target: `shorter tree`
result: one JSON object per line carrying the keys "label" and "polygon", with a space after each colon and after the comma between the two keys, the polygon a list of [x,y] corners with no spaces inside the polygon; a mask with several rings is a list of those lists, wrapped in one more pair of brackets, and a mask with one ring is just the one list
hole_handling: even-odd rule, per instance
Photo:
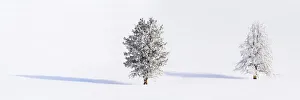
{"label": "shorter tree", "polygon": [[132,31],[133,34],[128,37],[124,37],[124,41],[123,43],[126,47],[128,51],[124,53],[126,61],[124,63],[125,67],[133,69],[130,74],[129,76],[133,78],[137,76],[143,78],[144,80],[144,85],[148,85],[148,79],[160,76],[163,72],[161,68],[165,65],[166,65],[167,60],[168,62],[167,56],[169,53],[165,51],[165,47],[166,43],[161,36],[163,32],[163,26],[161,25],[162,26],[157,25],[157,21],[152,18],[150,18],[147,22],[143,19],[141,19]]}
{"label": "shorter tree", "polygon": [[271,75],[272,71],[271,65],[272,61],[271,50],[269,46],[268,41],[267,35],[264,29],[265,29],[264,25],[258,22],[254,22],[251,27],[247,37],[244,43],[240,45],[240,48],[242,48],[241,52],[242,60],[239,62],[238,63],[235,69],[245,73],[253,74],[253,79],[257,79],[258,77],[258,73],[262,73],[268,75],[268,76]]}

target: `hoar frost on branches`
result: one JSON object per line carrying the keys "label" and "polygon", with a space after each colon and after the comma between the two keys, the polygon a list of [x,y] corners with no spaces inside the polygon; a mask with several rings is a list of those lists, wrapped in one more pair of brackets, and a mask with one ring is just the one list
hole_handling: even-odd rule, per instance
{"label": "hoar frost on branches", "polygon": [[258,73],[262,73],[268,75],[268,76],[272,74],[272,69],[271,65],[272,63],[272,59],[271,50],[269,46],[268,41],[267,35],[264,29],[265,29],[264,25],[258,22],[254,22],[251,27],[247,37],[244,43],[240,45],[240,49],[241,47],[242,49],[241,53],[242,59],[240,62],[239,61],[235,69],[236,70],[238,70],[244,73],[253,74],[253,79],[256,79],[258,74]]}
{"label": "hoar frost on branches", "polygon": [[126,47],[128,51],[123,53],[125,57],[126,61],[124,63],[125,67],[134,69],[130,72],[130,77],[137,77],[135,76],[142,77],[144,80],[144,85],[148,85],[147,80],[150,78],[154,78],[160,76],[163,72],[161,68],[165,65],[168,60],[166,56],[170,53],[165,51],[165,47],[166,43],[161,36],[163,32],[163,26],[158,26],[157,24],[157,20],[152,19],[154,18],[148,18],[150,19],[146,22],[143,18],[141,18],[138,23],[132,31],[133,34],[128,37],[124,37],[124,41],[123,43]]}

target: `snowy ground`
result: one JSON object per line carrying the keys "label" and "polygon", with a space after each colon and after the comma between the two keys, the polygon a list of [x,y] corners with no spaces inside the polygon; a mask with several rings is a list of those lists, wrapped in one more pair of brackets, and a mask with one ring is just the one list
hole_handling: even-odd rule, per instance
{"label": "snowy ground", "polygon": [[192,78],[186,77],[179,77],[175,76],[168,76],[162,77],[158,82],[150,82],[150,86],[143,86],[137,82],[99,79],[86,79],[54,77],[36,76],[38,79],[19,76],[12,76],[1,78],[1,99],[4,100],[64,100],[68,99],[77,100],[97,100],[101,99],[110,100],[118,100],[122,99],[129,100],[146,100],[161,99],[184,100],[197,100],[201,99],[206,100],[251,100],[255,99],[262,100],[298,100],[299,98],[298,94],[299,88],[299,81],[291,80],[284,80],[278,79],[266,80],[268,79],[254,81],[250,79],[238,79],[219,76],[211,77],[208,75],[200,75]]}
{"label": "snowy ground", "polygon": [[[299,67],[298,59],[299,55],[299,31],[298,27],[300,14],[299,8],[300,2],[296,0],[275,1],[271,0],[251,0],[247,1],[233,0],[199,0],[175,0],[171,1],[165,0],[0,0],[0,96],[0,100],[118,100],[152,100],[156,99],[171,100],[268,100],[299,100]],[[130,69],[125,68],[122,63],[124,59],[123,52],[125,50],[122,39],[129,34],[140,17],[153,17],[165,26],[165,39],[168,43],[167,47],[170,52],[168,65],[164,69],[166,74],[156,79],[151,79],[148,86],[143,86],[141,78],[129,79],[128,76]],[[261,21],[267,26],[266,30],[271,40],[274,59],[273,68],[278,76],[273,78],[267,78],[263,76],[258,80],[252,80],[250,75],[244,75],[232,71],[240,58],[238,45],[244,41],[248,28],[255,20]]]}

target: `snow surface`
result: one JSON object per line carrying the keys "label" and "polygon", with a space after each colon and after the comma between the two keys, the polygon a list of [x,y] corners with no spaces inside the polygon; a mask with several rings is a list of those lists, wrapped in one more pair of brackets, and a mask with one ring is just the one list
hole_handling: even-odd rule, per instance
{"label": "snow surface", "polygon": [[[300,2],[296,0],[283,0],[279,1],[269,0],[249,0],[245,1],[237,0],[165,0],[0,0],[0,96],[0,100],[118,100],[152,100],[156,99],[171,100],[275,100],[299,100],[299,65],[298,60],[300,55],[299,36],[300,31],[298,27],[300,12],[298,6]],[[131,30],[141,17],[153,17],[158,20],[160,24],[164,24],[165,30],[164,36],[170,55],[168,64],[164,69],[166,74],[156,79],[150,79],[148,86],[142,86],[142,79],[128,79],[129,69],[125,68],[123,64],[124,58],[123,53],[125,49],[122,43],[124,37],[130,34]],[[278,75],[272,78],[261,76],[259,80],[252,80],[250,75],[243,75],[237,72],[233,72],[234,67],[241,58],[239,54],[240,49],[238,47],[245,39],[250,26],[256,19],[264,23],[271,42],[271,47],[273,51],[273,69]]]}

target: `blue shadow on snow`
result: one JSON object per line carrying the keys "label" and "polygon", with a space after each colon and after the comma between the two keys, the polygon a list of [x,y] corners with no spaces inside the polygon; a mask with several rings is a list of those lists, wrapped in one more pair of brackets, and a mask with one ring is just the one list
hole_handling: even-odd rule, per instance
{"label": "blue shadow on snow", "polygon": [[99,79],[92,79],[82,78],[66,77],[56,76],[52,76],[36,75],[16,75],[16,76],[29,78],[40,79],[51,80],[64,81],[79,82],[95,83],[98,84],[108,84],[123,85],[131,85],[131,84],[119,82],[111,80]]}
{"label": "blue shadow on snow", "polygon": [[191,73],[175,72],[164,72],[165,75],[172,76],[180,77],[193,78],[214,78],[229,79],[244,79],[246,78],[240,77],[230,76],[219,74],[202,73]]}

